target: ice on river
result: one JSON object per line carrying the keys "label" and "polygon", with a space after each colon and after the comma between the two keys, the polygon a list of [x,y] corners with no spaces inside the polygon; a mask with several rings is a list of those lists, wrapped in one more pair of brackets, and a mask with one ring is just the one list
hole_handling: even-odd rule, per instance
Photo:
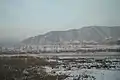
{"label": "ice on river", "polygon": [[[85,70],[78,70],[74,71],[66,72],[66,74],[70,74],[70,76],[75,76],[81,74],[87,74],[93,76],[95,76],[96,80],[120,80],[120,71],[115,70],[117,71],[113,70],[92,70],[94,69],[87,70],[83,69]],[[73,80],[73,77],[68,77],[70,78],[64,79],[67,80]]]}

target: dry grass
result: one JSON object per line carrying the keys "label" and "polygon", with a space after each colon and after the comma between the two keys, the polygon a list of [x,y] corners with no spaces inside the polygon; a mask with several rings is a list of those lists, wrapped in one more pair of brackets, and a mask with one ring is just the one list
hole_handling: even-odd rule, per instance
{"label": "dry grass", "polygon": [[[24,56],[15,56],[13,57],[0,57],[0,80],[56,80],[57,76],[48,75],[41,67],[42,66],[50,66],[52,67],[56,65],[56,63],[52,63],[48,62],[44,59],[38,57],[34,58],[36,57]],[[60,75],[62,76],[58,76],[59,80],[62,80],[62,78],[65,78],[65,75]],[[27,71],[27,74],[26,74],[22,72]]]}

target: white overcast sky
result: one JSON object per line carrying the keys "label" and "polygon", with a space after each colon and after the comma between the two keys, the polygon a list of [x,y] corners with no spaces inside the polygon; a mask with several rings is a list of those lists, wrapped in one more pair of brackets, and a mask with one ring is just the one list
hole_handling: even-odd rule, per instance
{"label": "white overcast sky", "polygon": [[31,36],[35,36],[36,35],[45,33],[49,31],[56,30],[66,30],[74,28],[80,28],[84,26],[90,26],[94,25],[101,26],[119,26],[120,24],[120,0],[0,0],[0,39],[11,38],[21,40]]}

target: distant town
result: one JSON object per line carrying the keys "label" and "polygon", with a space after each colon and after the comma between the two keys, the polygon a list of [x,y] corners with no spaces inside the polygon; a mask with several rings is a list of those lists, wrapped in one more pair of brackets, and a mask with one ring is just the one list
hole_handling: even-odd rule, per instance
{"label": "distant town", "polygon": [[[83,53],[90,52],[94,52],[92,53],[97,52],[120,52],[120,48],[119,44],[111,44],[105,43],[107,44],[103,43],[105,44],[99,44],[98,42],[92,41],[87,42],[86,40],[86,42],[82,42],[82,43],[79,41],[67,42],[68,41],[64,42],[58,42],[53,44],[49,44],[35,45],[21,45],[23,44],[19,45],[16,45],[12,47],[7,47],[1,46],[0,48],[0,52],[1,52],[5,53],[4,52],[8,53],[6,52],[11,53],[19,53],[23,52],[22,53],[26,52],[31,53],[36,53],[34,54],[39,53],[60,53],[67,52],[65,53],[72,52],[78,52],[76,53],[83,52]],[[116,43],[118,43],[117,41]]]}

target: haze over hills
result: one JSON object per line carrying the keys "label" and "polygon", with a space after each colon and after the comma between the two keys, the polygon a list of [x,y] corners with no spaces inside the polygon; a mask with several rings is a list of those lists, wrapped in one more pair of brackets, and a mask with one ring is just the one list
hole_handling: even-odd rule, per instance
{"label": "haze over hills", "polygon": [[39,44],[48,43],[52,43],[66,41],[77,41],[75,40],[84,41],[91,41],[91,40],[93,41],[100,42],[104,41],[109,38],[114,41],[119,39],[120,37],[120,26],[114,26],[110,27],[102,26],[89,26],[87,27],[83,27],[79,29],[73,29],[65,31],[52,31],[42,35],[34,36],[36,37],[31,37],[22,41],[22,43],[27,44]]}

